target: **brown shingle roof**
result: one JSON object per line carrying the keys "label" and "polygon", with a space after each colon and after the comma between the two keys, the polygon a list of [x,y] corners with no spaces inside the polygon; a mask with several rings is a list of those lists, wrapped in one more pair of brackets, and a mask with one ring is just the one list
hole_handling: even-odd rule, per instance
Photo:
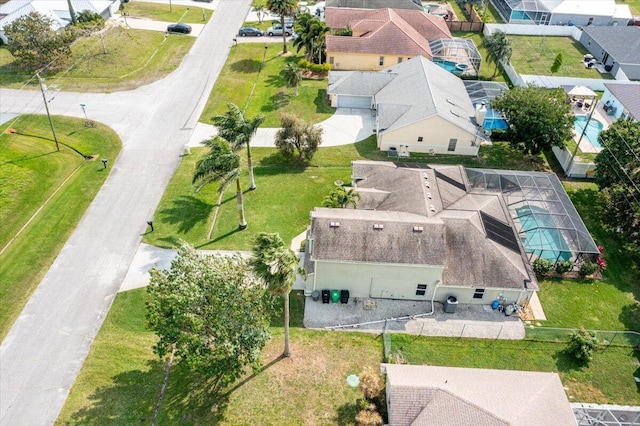
{"label": "brown shingle roof", "polygon": [[452,37],[444,19],[430,15],[420,11],[385,9],[371,10],[365,9],[327,8],[325,14],[327,25],[332,28],[343,28],[347,25],[357,33],[364,32],[361,36],[336,36],[328,35],[326,39],[328,52],[364,53],[410,56],[422,55],[428,58],[432,57],[429,45],[429,40]]}

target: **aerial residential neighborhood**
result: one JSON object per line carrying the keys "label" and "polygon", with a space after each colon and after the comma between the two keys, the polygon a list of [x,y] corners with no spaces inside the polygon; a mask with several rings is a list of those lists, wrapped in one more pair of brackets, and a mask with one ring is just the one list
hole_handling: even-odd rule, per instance
{"label": "aerial residential neighborhood", "polygon": [[341,425],[640,425],[640,0],[388,0],[0,0],[0,425],[104,424]]}

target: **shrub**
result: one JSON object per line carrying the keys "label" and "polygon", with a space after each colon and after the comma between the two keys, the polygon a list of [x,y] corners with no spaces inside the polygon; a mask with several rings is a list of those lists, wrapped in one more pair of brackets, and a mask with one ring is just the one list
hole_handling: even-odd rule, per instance
{"label": "shrub", "polygon": [[574,266],[574,263],[570,261],[557,261],[554,268],[558,274],[563,274],[572,270]]}
{"label": "shrub", "polygon": [[381,415],[376,411],[375,412],[375,405],[373,409],[366,409],[362,410],[356,415],[355,419],[358,426],[380,426],[384,424],[384,422]]}
{"label": "shrub", "polygon": [[573,356],[578,361],[587,364],[592,360],[593,352],[597,349],[598,341],[595,335],[588,331],[583,329],[571,332],[569,344],[567,348],[567,353]]}
{"label": "shrub", "polygon": [[326,74],[330,71],[331,67],[329,64],[315,64],[311,62],[304,58],[301,58],[297,64],[299,68],[306,69],[316,74]]}
{"label": "shrub", "polygon": [[367,400],[371,400],[377,396],[383,389],[385,385],[382,377],[380,373],[376,372],[372,367],[366,367],[361,374],[359,378],[359,387],[363,395]]}
{"label": "shrub", "polygon": [[550,272],[553,268],[553,262],[550,261],[542,258],[541,258],[534,260],[533,267],[534,273],[538,276],[542,276]]}
{"label": "shrub", "polygon": [[591,275],[596,272],[599,268],[599,267],[598,263],[592,262],[585,262],[581,264],[579,271],[580,276],[585,277]]}

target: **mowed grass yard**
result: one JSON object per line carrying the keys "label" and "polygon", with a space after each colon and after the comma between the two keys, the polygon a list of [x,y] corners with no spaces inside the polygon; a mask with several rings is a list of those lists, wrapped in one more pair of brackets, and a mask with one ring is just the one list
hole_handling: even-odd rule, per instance
{"label": "mowed grass yard", "polygon": [[[318,123],[330,117],[336,109],[330,107],[326,94],[327,79],[303,79],[299,87],[299,95],[294,97],[294,88],[287,87],[283,72],[286,63],[297,63],[301,56],[296,55],[286,56],[278,56],[282,49],[282,43],[268,43],[266,51],[264,43],[246,43],[232,47],[226,63],[210,95],[204,110],[200,118],[201,122],[211,124],[211,117],[226,112],[228,103],[234,103],[244,110],[257,77],[256,88],[246,109],[247,115],[251,117],[261,114],[266,116],[262,127],[280,127],[280,114],[284,112],[296,114],[300,118],[309,122]],[[264,67],[260,70],[262,59],[266,53]],[[291,52],[292,47],[290,42],[287,46]]]}
{"label": "mowed grass yard", "polygon": [[[304,298],[300,292],[293,292],[291,299],[291,340],[292,358],[279,359],[283,347],[282,320],[279,316],[272,321],[272,339],[262,353],[263,371],[255,375],[248,373],[223,395],[213,395],[207,391],[207,381],[196,377],[180,366],[175,366],[172,370],[156,424],[206,424],[239,425],[243,424],[314,425],[353,424],[357,408],[356,402],[361,396],[358,390],[348,387],[345,379],[351,374],[359,374],[365,366],[376,367],[382,360],[382,345],[380,336],[364,333],[328,332],[301,329]],[[151,349],[156,337],[144,329],[144,288],[118,294],[110,311],[56,423],[61,424],[94,424],[108,419],[109,424],[126,425],[151,422],[164,375],[167,360],[159,360]]]}
{"label": "mowed grass yard", "polygon": [[212,15],[213,11],[208,9],[204,9],[204,20],[203,17],[203,9],[198,7],[188,7],[174,4],[164,3],[156,3],[134,0],[124,4],[125,8],[124,10],[130,18],[137,18],[168,22],[169,23],[180,22],[190,24],[202,24],[208,22]]}
{"label": "mowed grass yard", "polygon": [[564,57],[562,68],[553,75],[577,77],[610,79],[614,78],[608,73],[601,74],[594,68],[586,68],[582,61],[583,57],[588,51],[578,42],[569,37],[559,37],[523,36],[509,35],[508,37],[512,42],[513,53],[510,62],[517,72],[521,74],[546,75],[552,74],[550,69],[557,55],[562,52]]}
{"label": "mowed grass yard", "polygon": [[[85,128],[84,120],[52,116],[60,144],[60,152],[56,151],[46,116],[22,116],[10,126],[18,132],[14,134],[0,133],[0,246],[2,250],[46,200],[62,185],[60,190],[25,229],[0,256],[0,340],[4,338],[16,318],[39,283],[107,177],[111,169],[104,171],[101,161],[86,161],[76,150],[86,155],[98,155],[113,164],[121,148],[121,141],[114,131],[99,124],[97,128]],[[4,132],[6,123],[0,130]]]}
{"label": "mowed grass yard", "polygon": [[[165,38],[164,32],[127,29],[120,27],[115,27],[108,30],[104,38],[107,54],[103,53],[102,44],[99,37],[95,36],[80,39],[72,47],[72,56],[61,63],[57,63],[54,71],[43,72],[42,76],[46,78],[49,88],[66,91],[89,92],[109,92],[132,89],[150,83],[168,75],[178,67],[194,42],[196,38],[173,34]],[[3,46],[0,50],[0,86],[18,89],[25,87],[39,88],[39,84],[33,73],[20,68],[16,65],[15,58]]]}

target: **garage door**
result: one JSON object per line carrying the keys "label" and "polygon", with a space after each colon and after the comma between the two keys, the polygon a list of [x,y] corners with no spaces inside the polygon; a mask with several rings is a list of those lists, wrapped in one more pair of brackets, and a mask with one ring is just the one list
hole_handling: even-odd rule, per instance
{"label": "garage door", "polygon": [[371,96],[356,96],[340,95],[338,98],[338,107],[343,108],[350,108],[371,109]]}

